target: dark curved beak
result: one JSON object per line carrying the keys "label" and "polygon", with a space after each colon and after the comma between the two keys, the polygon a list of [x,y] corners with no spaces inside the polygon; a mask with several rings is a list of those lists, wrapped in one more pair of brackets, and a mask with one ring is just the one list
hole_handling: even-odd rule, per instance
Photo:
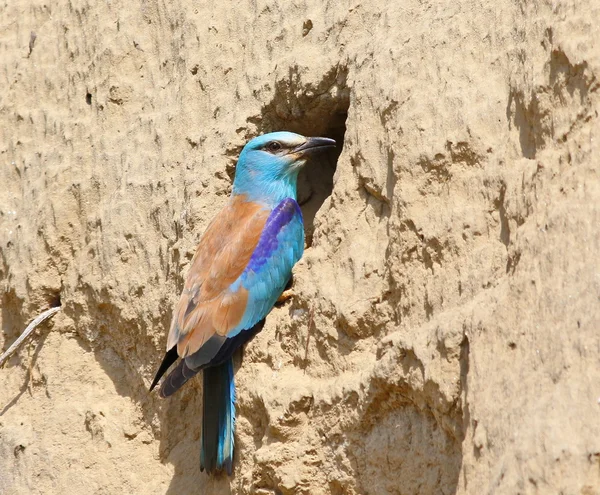
{"label": "dark curved beak", "polygon": [[293,153],[309,153],[314,151],[321,150],[329,148],[334,148],[336,144],[335,140],[329,138],[319,137],[309,137],[306,142],[290,151]]}

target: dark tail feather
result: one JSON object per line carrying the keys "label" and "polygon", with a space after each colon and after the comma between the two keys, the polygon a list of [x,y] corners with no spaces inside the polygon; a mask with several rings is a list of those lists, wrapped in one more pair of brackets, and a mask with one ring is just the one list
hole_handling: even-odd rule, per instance
{"label": "dark tail feather", "polygon": [[231,476],[233,459],[234,443],[235,415],[235,387],[233,373],[233,362],[230,358],[223,363],[217,366],[204,369],[203,374],[203,416],[200,467],[202,471],[206,470],[209,475],[225,468]]}
{"label": "dark tail feather", "polygon": [[173,346],[170,350],[167,351],[151,385],[150,392],[154,389],[156,385],[162,376],[167,370],[176,360],[178,356],[177,351],[177,346]]}
{"label": "dark tail feather", "polygon": [[160,393],[161,397],[165,398],[171,395],[184,385],[187,381],[198,373],[200,369],[193,370],[186,365],[185,359],[182,359],[169,375],[168,375],[161,386]]}
{"label": "dark tail feather", "polygon": [[239,334],[232,338],[227,338],[218,352],[215,357],[211,360],[210,364],[214,366],[222,364],[233,356],[236,350],[251,340],[265,325],[266,319],[263,319],[256,324],[251,329],[242,331]]}
{"label": "dark tail feather", "polygon": [[[230,359],[236,349],[252,339],[263,327],[265,323],[265,318],[256,324],[251,329],[242,331],[234,337],[225,339],[221,346],[214,356],[210,361],[209,365],[216,366],[221,365]],[[171,395],[181,387],[191,378],[199,372],[206,364],[195,369],[189,368],[183,358],[167,377],[161,387],[160,394],[163,398]],[[173,346],[166,354],[158,370],[149,391],[152,391],[162,376],[167,370],[178,358],[177,350],[177,346]]]}

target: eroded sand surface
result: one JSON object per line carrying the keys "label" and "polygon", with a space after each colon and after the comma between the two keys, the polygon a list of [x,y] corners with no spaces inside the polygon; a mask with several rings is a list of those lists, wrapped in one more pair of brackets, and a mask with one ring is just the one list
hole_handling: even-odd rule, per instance
{"label": "eroded sand surface", "polygon": [[[600,5],[594,0],[454,2],[282,2],[194,2],[5,0],[0,12],[0,350],[6,350],[33,317],[60,300],[63,310],[0,371],[0,494],[343,494],[600,494],[600,212],[599,143]],[[344,145],[335,170],[335,157],[309,167],[301,185],[310,244],[295,272],[294,299],[272,312],[263,331],[246,349],[236,377],[238,388],[237,457],[234,477],[210,480],[198,470],[202,381],[195,380],[167,402],[146,391],[163,353],[171,312],[199,236],[228,196],[237,153],[250,137],[276,128],[336,137]]]}

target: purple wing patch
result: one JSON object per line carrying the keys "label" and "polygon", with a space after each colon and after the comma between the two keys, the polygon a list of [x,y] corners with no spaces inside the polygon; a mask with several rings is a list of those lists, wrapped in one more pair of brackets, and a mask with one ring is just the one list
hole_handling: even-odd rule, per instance
{"label": "purple wing patch", "polygon": [[291,222],[294,218],[296,214],[302,223],[302,214],[298,204],[293,198],[287,198],[279,203],[269,216],[258,243],[246,268],[257,273],[277,248],[278,244],[277,236],[283,227]]}

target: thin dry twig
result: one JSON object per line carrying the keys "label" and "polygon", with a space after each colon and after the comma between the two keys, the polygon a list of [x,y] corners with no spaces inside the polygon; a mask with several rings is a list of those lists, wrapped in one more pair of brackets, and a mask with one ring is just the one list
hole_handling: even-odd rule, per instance
{"label": "thin dry twig", "polygon": [[39,325],[56,314],[62,308],[59,306],[48,309],[37,317],[27,326],[25,330],[13,344],[8,349],[5,353],[0,356],[0,368],[4,365],[7,360],[12,356]]}

